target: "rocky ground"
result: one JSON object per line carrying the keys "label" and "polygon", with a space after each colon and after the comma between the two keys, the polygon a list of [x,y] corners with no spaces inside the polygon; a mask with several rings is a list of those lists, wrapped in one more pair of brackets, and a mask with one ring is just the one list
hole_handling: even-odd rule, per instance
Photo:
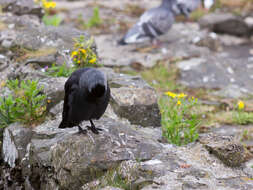
{"label": "rocky ground", "polygon": [[[33,128],[17,123],[12,124],[4,129],[2,142],[1,171],[0,189],[55,190],[97,189],[110,190],[118,189],[145,190],[157,189],[166,190],[202,190],[253,190],[253,162],[252,157],[253,147],[253,135],[252,125],[239,125],[230,120],[233,104],[239,99],[245,100],[247,112],[253,112],[253,18],[252,11],[245,10],[240,16],[229,9],[204,16],[196,22],[191,21],[177,22],[165,36],[161,37],[162,45],[157,49],[150,49],[149,44],[118,46],[117,42],[128,28],[135,23],[141,13],[146,9],[156,6],[159,2],[154,0],[135,1],[131,0],[101,0],[71,1],[57,0],[56,13],[64,20],[59,27],[46,26],[40,21],[44,11],[31,0],[1,0],[0,25],[0,84],[9,79],[39,79],[39,84],[45,86],[45,93],[50,101],[46,121]],[[77,129],[58,129],[62,111],[65,77],[50,77],[43,72],[44,68],[71,62],[69,54],[73,47],[73,38],[83,35],[88,38],[92,35],[95,39],[94,47],[104,67],[100,68],[107,74],[111,88],[111,102],[103,118],[95,123],[105,129],[101,135],[88,134],[87,136],[77,134]],[[181,147],[168,144],[162,136],[160,111],[158,101],[167,90],[182,91],[199,98],[201,104],[200,111],[205,119],[200,129],[201,136],[197,142]],[[99,27],[84,29],[83,22],[93,15],[93,6],[99,6],[100,15],[103,21]],[[168,72],[164,77],[159,73],[159,68]],[[5,88],[0,85],[0,92],[3,93]]]}

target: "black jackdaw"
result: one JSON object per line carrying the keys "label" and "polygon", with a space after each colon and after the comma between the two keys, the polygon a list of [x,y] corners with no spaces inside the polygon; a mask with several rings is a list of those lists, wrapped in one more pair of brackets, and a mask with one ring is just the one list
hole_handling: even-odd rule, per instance
{"label": "black jackdaw", "polygon": [[65,94],[63,110],[62,117],[62,121],[59,126],[59,128],[70,128],[76,126],[78,126],[80,133],[86,133],[88,132],[80,127],[80,123],[85,120],[89,120],[91,125],[92,126],[85,126],[94,133],[98,135],[100,129],[95,127],[94,122],[93,124],[92,119],[99,119],[104,113],[108,105],[110,97],[110,89],[107,80],[106,75],[97,69],[93,68],[82,68],[72,73],[72,74],[69,78],[65,84]]}

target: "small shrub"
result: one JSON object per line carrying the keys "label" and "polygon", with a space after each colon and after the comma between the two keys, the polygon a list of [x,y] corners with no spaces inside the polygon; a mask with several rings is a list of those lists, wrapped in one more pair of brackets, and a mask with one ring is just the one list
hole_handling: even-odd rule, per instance
{"label": "small shrub", "polygon": [[38,81],[33,81],[29,80],[25,81],[21,81],[17,80],[11,80],[7,82],[7,87],[11,90],[12,94],[6,97],[0,97],[0,126],[4,127],[12,123],[17,121],[21,122],[25,124],[32,124],[40,120],[45,115],[46,109],[45,103],[46,95],[42,94],[43,87],[38,87]]}
{"label": "small shrub", "polygon": [[51,66],[53,67],[51,67],[46,70],[46,74],[50,75],[48,76],[59,77],[69,77],[75,69],[74,67],[68,67],[65,63],[62,65],[58,66],[54,64]]}
{"label": "small shrub", "polygon": [[170,92],[165,93],[169,96],[169,104],[164,103],[164,105],[161,112],[162,116],[163,134],[163,136],[167,138],[168,142],[179,146],[181,145],[185,145],[198,139],[199,134],[198,133],[198,127],[200,123],[200,121],[197,116],[196,114],[192,113],[192,109],[197,103],[197,99],[193,98],[189,98],[187,99],[185,94],[181,93],[182,94],[177,94]]}
{"label": "small shrub", "polygon": [[74,65],[79,68],[82,67],[86,67],[91,66],[89,67],[97,66],[97,57],[94,51],[92,50],[93,38],[87,40],[86,41],[84,36],[81,36],[78,38],[73,39],[75,40],[74,51],[72,51],[71,56],[73,60]]}

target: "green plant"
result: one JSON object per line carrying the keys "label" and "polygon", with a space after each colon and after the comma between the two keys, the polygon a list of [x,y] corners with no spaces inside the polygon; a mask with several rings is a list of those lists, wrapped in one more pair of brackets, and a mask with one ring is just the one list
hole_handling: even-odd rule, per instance
{"label": "green plant", "polygon": [[244,111],[245,105],[243,101],[240,100],[238,101],[236,106],[234,106],[234,110],[232,114],[232,116],[233,122],[239,124],[244,125],[248,124],[253,123],[253,114],[252,112],[248,112],[250,113]]}
{"label": "green plant", "polygon": [[74,65],[77,67],[85,67],[89,66],[94,67],[92,66],[97,66],[97,57],[95,53],[92,49],[93,42],[93,38],[88,39],[90,40],[85,40],[85,36],[81,36],[78,38],[73,39],[75,40],[74,51],[72,51],[71,56],[73,60]]}
{"label": "green plant", "polygon": [[235,111],[232,113],[233,121],[234,123],[242,125],[246,125],[252,123],[253,123],[253,113],[250,113],[239,110],[240,111]]}
{"label": "green plant", "polygon": [[[197,116],[196,114],[195,114],[191,111],[193,107],[197,105],[197,99],[193,98],[189,98],[187,99],[185,94],[181,93],[182,94],[177,94],[170,92],[165,93],[169,96],[169,103],[164,102],[160,102],[160,105],[165,105],[161,108],[162,120],[163,132],[163,136],[167,138],[168,142],[172,143],[179,146],[189,144],[187,143],[193,142],[197,139],[199,135],[198,132],[198,127],[200,123],[200,121]],[[164,99],[161,101],[165,101]]]}
{"label": "green plant", "polygon": [[57,15],[51,15],[53,16],[48,15],[44,15],[42,19],[43,23],[48,26],[50,25],[51,26],[59,26],[62,21],[62,18]]}
{"label": "green plant", "polygon": [[45,25],[58,26],[59,26],[62,20],[62,18],[56,15],[54,9],[56,6],[56,2],[55,2],[51,0],[33,0],[37,3],[41,5],[45,12],[45,14],[42,19],[42,20]]}
{"label": "green plant", "polygon": [[53,67],[51,67],[46,70],[46,74],[50,75],[48,76],[59,77],[69,77],[71,74],[76,68],[72,67],[68,67],[65,63],[62,65],[58,66],[54,64],[51,66]]}
{"label": "green plant", "polygon": [[99,7],[94,7],[93,10],[93,16],[89,19],[87,23],[84,23],[84,27],[87,28],[97,27],[102,24],[102,19],[100,17],[99,11]]}
{"label": "green plant", "polygon": [[6,127],[7,126],[15,121],[15,114],[14,116],[15,108],[15,102],[13,96],[9,95],[8,97],[0,97],[0,128]]}
{"label": "green plant", "polygon": [[11,80],[7,82],[6,86],[11,90],[11,94],[6,97],[0,97],[0,123],[2,127],[4,127],[11,123],[18,121],[27,124],[32,124],[40,120],[45,114],[46,108],[45,103],[46,95],[42,94],[43,87],[38,87],[38,81],[33,81],[29,80],[25,81],[21,81],[17,80]]}

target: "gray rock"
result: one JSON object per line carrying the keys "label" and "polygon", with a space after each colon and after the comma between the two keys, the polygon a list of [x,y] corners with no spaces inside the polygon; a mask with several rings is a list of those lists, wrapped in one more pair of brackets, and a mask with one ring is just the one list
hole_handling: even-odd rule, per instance
{"label": "gray rock", "polygon": [[241,164],[247,161],[251,156],[251,158],[253,157],[246,149],[243,145],[235,141],[230,137],[228,136],[224,136],[206,135],[202,137],[198,140],[203,144],[204,144],[208,151],[216,156],[225,164],[232,167],[236,167],[241,166]]}
{"label": "gray rock", "polygon": [[1,0],[0,5],[3,9],[3,11],[6,11],[11,12],[17,15],[31,14],[36,15],[40,17],[42,17],[44,13],[42,8],[32,0]]}
{"label": "gray rock", "polygon": [[161,125],[160,123],[161,119],[160,112],[157,102],[157,96],[155,90],[148,85],[141,77],[137,76],[131,76],[123,74],[116,73],[109,69],[102,69],[102,71],[106,73],[108,78],[111,89],[111,101],[110,103],[115,113],[120,117],[125,118],[130,121],[130,123],[143,126],[155,126],[157,127]]}
{"label": "gray rock", "polygon": [[[6,49],[6,51],[11,50],[14,54],[18,53],[19,49],[25,49],[32,52],[30,52],[32,56],[19,60],[19,62],[27,64],[32,64],[36,63],[42,67],[49,66],[56,62],[56,64],[62,64],[66,61],[66,64],[70,64],[70,52],[73,48],[74,42],[73,38],[77,38],[82,35],[89,39],[89,36],[86,32],[80,31],[72,27],[62,26],[55,27],[51,26],[46,26],[42,25],[37,22],[36,18],[29,16],[25,15],[20,17],[4,15],[0,18],[0,22],[3,22],[6,26],[13,25],[15,26],[10,28],[7,27],[0,31],[0,47]],[[92,48],[96,51],[95,43]]]}
{"label": "gray rock", "polygon": [[107,186],[101,189],[102,190],[122,190],[124,189],[112,187],[111,186]]}
{"label": "gray rock", "polygon": [[154,90],[150,88],[130,88],[123,87],[119,88],[112,88],[111,91],[111,104],[116,114],[117,114],[121,117],[126,118],[133,124],[144,126],[155,126],[157,127],[161,125],[160,123],[161,119],[159,108],[157,102],[157,98],[156,94]]}
{"label": "gray rock", "polygon": [[[103,125],[104,132],[100,135],[88,134],[90,135],[81,135],[76,134],[77,130],[75,128],[63,130],[57,128],[60,120],[56,120],[47,122],[35,129],[31,138],[29,144],[26,148],[27,149],[26,154],[21,156],[22,162],[22,173],[29,176],[29,180],[33,188],[39,187],[39,180],[34,184],[33,178],[39,176],[48,182],[44,184],[42,189],[51,189],[55,185],[50,179],[56,180],[59,188],[77,189],[86,183],[103,175],[109,168],[117,167],[120,162],[126,160],[133,160],[137,159],[142,160],[149,160],[160,151],[160,145],[151,139],[147,139],[140,133],[132,129],[128,126],[110,119],[102,119],[101,121],[95,122],[97,126]],[[9,154],[4,154],[4,158],[7,162],[10,157]],[[15,149],[13,150],[18,150],[13,141],[11,141]],[[9,142],[7,136],[4,141],[5,144]],[[5,132],[9,132],[8,127]],[[13,161],[8,161],[12,164],[13,164]]]}
{"label": "gray rock", "polygon": [[180,62],[177,63],[177,65],[180,70],[180,77],[179,82],[189,87],[194,88],[200,88],[200,87],[220,90],[220,92],[214,92],[218,95],[222,95],[224,97],[233,97],[235,98],[248,96],[253,93],[252,85],[250,85],[252,80],[251,75],[253,67],[251,67],[251,62],[245,57],[238,57],[234,52],[229,52],[231,50],[215,56],[207,56],[199,58],[195,58]]}
{"label": "gray rock", "polygon": [[58,77],[56,78],[46,78],[42,79],[39,81],[39,85],[44,87],[44,92],[47,96],[48,102],[47,101],[48,105],[47,106],[48,110],[50,109],[64,99],[64,86],[67,79],[67,78],[62,77]]}
{"label": "gray rock", "polygon": [[24,157],[26,153],[26,148],[31,139],[32,135],[32,133],[31,129],[27,128],[25,128],[21,125],[17,123],[15,123],[9,126],[10,127],[5,128],[3,136],[3,150],[2,154],[3,154],[4,161],[8,163],[10,167],[15,167],[17,163],[21,163],[20,162]]}
{"label": "gray rock", "polygon": [[244,21],[244,20],[232,14],[228,13],[211,13],[213,14],[208,14],[203,17],[199,20],[199,22],[202,27],[206,27],[215,32],[220,33],[225,33],[234,35],[239,36],[248,36],[250,33],[250,29],[248,26]]}

